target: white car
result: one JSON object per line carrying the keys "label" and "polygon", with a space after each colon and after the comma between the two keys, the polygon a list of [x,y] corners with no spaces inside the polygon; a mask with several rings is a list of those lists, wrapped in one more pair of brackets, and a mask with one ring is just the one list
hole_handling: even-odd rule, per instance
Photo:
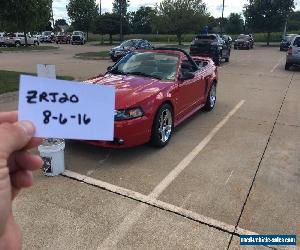
{"label": "white car", "polygon": [[285,70],[289,70],[291,66],[296,65],[300,65],[300,35],[298,35],[294,37],[294,38],[291,42],[291,44],[288,50],[287,55],[286,61]]}
{"label": "white car", "polygon": [[0,47],[5,45],[4,41],[5,37],[5,33],[4,32],[0,32]]}
{"label": "white car", "polygon": [[[4,41],[6,46],[13,46],[18,47],[22,46],[26,44],[25,41],[25,37],[24,33],[11,33],[6,36]],[[39,45],[39,43],[38,39],[33,37],[29,34],[27,34],[27,44],[30,45]]]}

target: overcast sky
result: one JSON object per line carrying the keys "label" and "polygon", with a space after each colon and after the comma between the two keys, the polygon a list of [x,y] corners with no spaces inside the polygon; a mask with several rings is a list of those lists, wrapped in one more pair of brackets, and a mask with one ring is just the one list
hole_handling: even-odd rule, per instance
{"label": "overcast sky", "polygon": [[[233,12],[238,13],[242,13],[243,7],[247,2],[247,0],[225,0],[225,16],[227,16]],[[66,6],[69,0],[53,0],[53,5],[54,17],[55,19],[62,18],[69,20],[66,11]],[[220,17],[221,15],[222,4],[222,0],[203,0],[207,5],[209,12],[215,17]],[[141,6],[152,6],[161,1],[157,0],[130,0],[130,6],[129,10],[135,10]],[[102,0],[102,11],[104,12],[111,11],[112,7],[112,0]],[[296,0],[297,4],[298,2],[297,8],[299,11],[300,4],[300,0]],[[95,1],[99,4],[100,0]]]}

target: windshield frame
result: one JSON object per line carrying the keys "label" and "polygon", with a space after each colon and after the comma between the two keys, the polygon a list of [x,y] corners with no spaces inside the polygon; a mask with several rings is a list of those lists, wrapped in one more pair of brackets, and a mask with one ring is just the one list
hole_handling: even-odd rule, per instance
{"label": "windshield frame", "polygon": [[[114,65],[113,64],[112,68],[107,72],[111,74],[122,75],[129,75],[145,77],[153,78],[158,79],[161,81],[170,83],[171,82],[175,82],[178,78],[179,66],[181,59],[180,55],[174,53],[170,53],[155,51],[134,51],[129,53],[121,59]],[[153,75],[149,74],[147,74],[144,72],[140,72],[136,70],[130,71],[128,72],[120,70],[118,67],[123,64],[123,65],[127,63],[130,58],[136,55],[143,54],[145,53],[151,53],[161,55],[159,56],[164,55],[176,58],[177,62],[176,62],[174,74],[172,75],[172,79],[164,78],[154,74]]]}

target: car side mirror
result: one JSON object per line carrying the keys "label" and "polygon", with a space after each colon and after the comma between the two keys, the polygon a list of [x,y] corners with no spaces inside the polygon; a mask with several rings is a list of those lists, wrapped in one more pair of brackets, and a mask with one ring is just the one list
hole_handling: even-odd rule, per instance
{"label": "car side mirror", "polygon": [[179,80],[184,81],[192,79],[195,77],[195,74],[191,72],[186,72],[182,74],[181,75],[179,78]]}

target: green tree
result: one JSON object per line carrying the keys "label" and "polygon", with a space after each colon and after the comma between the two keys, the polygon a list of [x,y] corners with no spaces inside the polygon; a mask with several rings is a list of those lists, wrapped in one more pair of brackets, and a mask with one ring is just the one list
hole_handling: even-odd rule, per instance
{"label": "green tree", "polygon": [[24,32],[25,36],[25,43],[27,46],[27,33],[31,31],[40,30],[41,28],[46,26],[51,17],[52,4],[52,0],[12,0],[8,1],[2,0],[0,2],[0,22],[5,30],[9,32]]}
{"label": "green tree", "polygon": [[112,36],[119,33],[120,24],[120,20],[118,15],[114,13],[106,13],[100,16],[101,15],[99,15],[96,20],[94,29],[94,33],[104,35],[104,34],[108,34],[110,39],[110,44],[112,44]]}
{"label": "green tree", "polygon": [[187,32],[194,31],[196,29],[200,30],[205,24],[208,18],[208,16],[205,3],[201,0],[164,0],[158,5],[158,10],[159,14],[163,17],[163,20],[169,31],[176,34],[177,38],[179,44],[182,44],[182,35]]}
{"label": "green tree", "polygon": [[239,34],[243,32],[244,30],[244,21],[241,15],[237,13],[231,13],[227,20],[227,23],[225,25],[225,29],[226,33],[231,34]]}
{"label": "green tree", "polygon": [[287,26],[288,31],[299,31],[300,29],[300,11],[294,11],[296,12],[292,12],[289,14],[288,21],[288,28]]}
{"label": "green tree", "polygon": [[124,22],[125,24],[128,19],[127,17],[127,13],[129,5],[130,0],[114,0],[113,3],[113,13],[119,16],[120,22],[119,21],[120,29],[120,41],[123,41],[124,37]]}
{"label": "green tree", "polygon": [[246,21],[246,25],[251,31],[258,32],[267,32],[268,36],[267,37],[267,46],[270,42],[270,36],[271,32],[281,31],[283,27],[287,17],[294,7],[294,0],[249,0],[249,4],[245,5],[244,14]]}
{"label": "green tree", "polygon": [[92,30],[94,22],[98,15],[98,7],[96,4],[95,0],[70,0],[68,5],[66,6],[68,14],[72,22],[72,26],[76,29],[78,29],[86,32],[87,34],[87,39],[88,37],[88,32]]}
{"label": "green tree", "polygon": [[133,33],[138,34],[147,34],[152,32],[153,14],[154,16],[155,12],[153,8],[149,7],[141,6],[136,12],[132,12],[131,15],[131,19],[130,21]]}

